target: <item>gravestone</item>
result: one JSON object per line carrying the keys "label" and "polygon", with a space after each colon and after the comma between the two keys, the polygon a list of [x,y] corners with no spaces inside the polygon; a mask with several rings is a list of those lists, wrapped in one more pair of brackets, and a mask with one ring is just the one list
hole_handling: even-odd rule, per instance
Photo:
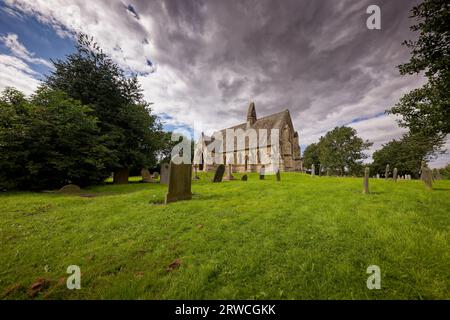
{"label": "gravestone", "polygon": [[376,178],[379,179],[380,179],[380,175],[381,174],[377,173]]}
{"label": "gravestone", "polygon": [[278,169],[276,173],[276,179],[277,181],[281,181],[281,179],[280,170]]}
{"label": "gravestone", "polygon": [[385,175],[385,179],[386,181],[389,177],[390,172],[389,165],[389,164],[386,165]]}
{"label": "gravestone", "polygon": [[143,168],[141,171],[142,182],[147,183],[152,182],[153,180],[151,175],[148,169]]}
{"label": "gravestone", "polygon": [[315,166],[316,165],[312,164],[311,169],[311,176],[314,177],[315,175]]}
{"label": "gravestone", "polygon": [[168,191],[165,198],[165,204],[178,201],[184,200],[188,200],[192,199],[191,184],[192,168],[191,164],[176,164],[171,162],[169,171],[169,175],[168,180],[169,180],[168,187]]}
{"label": "gravestone", "polygon": [[234,180],[234,176],[232,174],[232,164],[228,164],[227,173],[226,180]]}
{"label": "gravestone", "polygon": [[264,180],[265,176],[265,165],[262,165],[260,169],[260,174],[259,176],[260,180]]}
{"label": "gravestone", "polygon": [[393,180],[396,182],[397,181],[398,169],[396,168],[394,168],[393,175]]}
{"label": "gravestone", "polygon": [[225,169],[225,166],[222,164],[221,164],[217,167],[213,180],[214,183],[221,182],[222,182],[223,177]]}
{"label": "gravestone", "polygon": [[322,172],[322,164],[319,164],[319,173],[318,171],[319,178],[321,176]]}
{"label": "gravestone", "polygon": [[158,179],[159,177],[159,173],[158,172],[154,172],[152,176],[153,179]]}
{"label": "gravestone", "polygon": [[431,169],[430,169],[426,166],[425,166],[422,168],[421,181],[422,179],[427,189],[432,190],[432,173]]}
{"label": "gravestone", "polygon": [[161,165],[160,183],[161,184],[166,185],[170,182],[169,181],[170,166],[168,163],[164,163],[162,164]]}
{"label": "gravestone", "polygon": [[198,175],[198,171],[197,173],[198,169],[198,166],[196,165],[192,166],[194,167],[194,175],[193,179],[196,180],[200,180],[199,176]]}
{"label": "gravestone", "polygon": [[369,192],[369,175],[370,171],[369,167],[366,167],[364,171],[363,189],[363,193],[366,194],[370,193]]}
{"label": "gravestone", "polygon": [[247,175],[243,175],[241,178],[242,181],[247,181],[248,179]]}
{"label": "gravestone", "polygon": [[327,176],[330,176],[331,174],[330,170],[331,171],[328,167],[327,170],[327,174],[326,172]]}
{"label": "gravestone", "polygon": [[81,192],[81,190],[79,186],[74,184],[69,184],[64,186],[58,191],[62,193],[66,193],[70,194],[73,193],[77,193]]}

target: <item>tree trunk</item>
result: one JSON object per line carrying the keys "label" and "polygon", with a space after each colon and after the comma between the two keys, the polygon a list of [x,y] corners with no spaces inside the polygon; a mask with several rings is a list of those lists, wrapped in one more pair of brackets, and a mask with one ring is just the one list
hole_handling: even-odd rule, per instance
{"label": "tree trunk", "polygon": [[127,168],[120,168],[114,171],[113,183],[116,184],[128,184],[129,173],[129,169]]}

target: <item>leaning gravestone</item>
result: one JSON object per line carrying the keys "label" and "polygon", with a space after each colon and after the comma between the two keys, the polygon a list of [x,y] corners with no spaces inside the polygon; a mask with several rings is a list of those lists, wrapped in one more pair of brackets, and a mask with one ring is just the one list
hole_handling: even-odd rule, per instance
{"label": "leaning gravestone", "polygon": [[174,164],[172,161],[170,165],[169,176],[169,180],[168,191],[165,200],[165,204],[178,201],[184,200],[188,200],[192,199],[191,184],[192,168],[191,164]]}
{"label": "leaning gravestone", "polygon": [[423,180],[424,183],[427,188],[427,189],[432,190],[432,173],[431,169],[430,169],[426,166],[425,165],[422,169],[421,180]]}
{"label": "leaning gravestone", "polygon": [[216,170],[213,180],[214,183],[221,182],[222,182],[223,177],[225,169],[225,166],[222,164],[220,164]]}
{"label": "leaning gravestone", "polygon": [[281,181],[281,179],[280,170],[278,169],[276,173],[276,179],[277,181]]}
{"label": "leaning gravestone", "polygon": [[153,180],[151,175],[148,169],[143,168],[141,171],[142,182],[147,183],[152,182]]}
{"label": "leaning gravestone", "polygon": [[366,167],[364,172],[363,191],[364,194],[368,194],[369,192],[369,177],[370,169],[367,167]]}
{"label": "leaning gravestone", "polygon": [[241,178],[242,181],[247,181],[248,180],[248,176],[247,175],[243,175]]}
{"label": "leaning gravestone", "polygon": [[386,165],[385,174],[385,179],[386,181],[389,177],[390,172],[389,168],[389,164]]}
{"label": "leaning gravestone", "polygon": [[312,164],[311,169],[311,176],[314,177],[315,175],[315,166],[316,165]]}
{"label": "leaning gravestone", "polygon": [[74,184],[69,184],[64,186],[58,191],[62,193],[66,193],[70,194],[73,193],[77,193],[81,192],[81,190],[79,186]]}
{"label": "leaning gravestone", "polygon": [[259,176],[260,180],[264,180],[265,176],[265,165],[262,165],[260,169],[260,174]]}
{"label": "leaning gravestone", "polygon": [[393,179],[395,183],[397,180],[398,173],[398,169],[396,168],[394,168],[393,175]]}
{"label": "leaning gravestone", "polygon": [[169,177],[170,167],[168,163],[163,163],[161,166],[160,183],[160,184],[167,185],[169,182]]}

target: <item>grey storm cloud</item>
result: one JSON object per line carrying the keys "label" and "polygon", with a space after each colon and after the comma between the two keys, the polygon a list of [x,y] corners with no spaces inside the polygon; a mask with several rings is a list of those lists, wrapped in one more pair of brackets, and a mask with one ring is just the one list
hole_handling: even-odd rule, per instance
{"label": "grey storm cloud", "polygon": [[[170,115],[171,126],[201,124],[205,131],[213,131],[244,121],[249,102],[255,101],[258,116],[263,116],[289,108],[302,145],[312,143],[335,126],[350,125],[356,128],[361,136],[374,142],[377,147],[393,138],[397,138],[406,131],[397,126],[396,119],[382,113],[395,104],[403,94],[424,84],[423,75],[401,77],[396,66],[409,60],[409,50],[400,44],[405,40],[418,36],[410,31],[410,11],[417,0],[237,0],[180,0],[152,1],[136,0],[128,2],[124,0],[87,2],[79,0],[5,0],[13,9],[39,16],[39,20],[54,25],[57,31],[62,26],[70,30],[83,31],[93,35],[121,65],[139,73],[145,96],[151,102],[155,112]],[[367,7],[375,4],[381,8],[381,30],[370,30],[366,27]],[[75,18],[62,10],[70,6],[79,8],[81,14]]]}

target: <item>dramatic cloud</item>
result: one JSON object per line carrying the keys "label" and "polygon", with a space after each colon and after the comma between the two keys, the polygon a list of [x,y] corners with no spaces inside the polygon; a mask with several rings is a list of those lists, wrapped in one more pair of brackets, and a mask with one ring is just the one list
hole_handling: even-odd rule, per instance
{"label": "dramatic cloud", "polygon": [[[413,39],[416,35],[409,30],[409,11],[416,2],[411,0],[381,1],[326,0],[302,1],[297,0],[275,1],[268,0],[228,1],[219,0],[197,1],[174,0],[160,1],[134,1],[30,0],[6,0],[7,7],[22,15],[32,15],[43,23],[50,25],[63,37],[71,37],[73,32],[81,31],[93,36],[106,51],[125,69],[138,73],[146,97],[157,113],[166,115],[167,122],[172,125],[196,125],[208,132],[245,121],[246,110],[250,101],[255,101],[258,117],[289,108],[302,144],[310,144],[335,126],[350,125],[357,129],[360,135],[374,142],[376,146],[402,134],[392,117],[381,114],[396,103],[403,93],[423,84],[424,80],[421,76],[400,77],[396,66],[408,60],[410,52],[400,44],[404,39]],[[381,30],[367,30],[366,25],[366,7],[375,3],[381,7]]]}
{"label": "dramatic cloud", "polygon": [[18,39],[18,35],[10,33],[6,35],[0,36],[0,42],[4,44],[7,48],[11,50],[12,54],[17,57],[20,58],[29,63],[36,64],[40,64],[50,68],[52,68],[52,64],[48,61],[40,58],[36,58],[34,53],[30,53],[25,47],[25,46],[20,43]]}
{"label": "dramatic cloud", "polygon": [[0,54],[0,90],[9,87],[14,87],[22,91],[27,94],[31,94],[35,90],[39,84],[39,81],[35,79],[36,73],[25,63],[21,60],[15,57],[6,55]]}

